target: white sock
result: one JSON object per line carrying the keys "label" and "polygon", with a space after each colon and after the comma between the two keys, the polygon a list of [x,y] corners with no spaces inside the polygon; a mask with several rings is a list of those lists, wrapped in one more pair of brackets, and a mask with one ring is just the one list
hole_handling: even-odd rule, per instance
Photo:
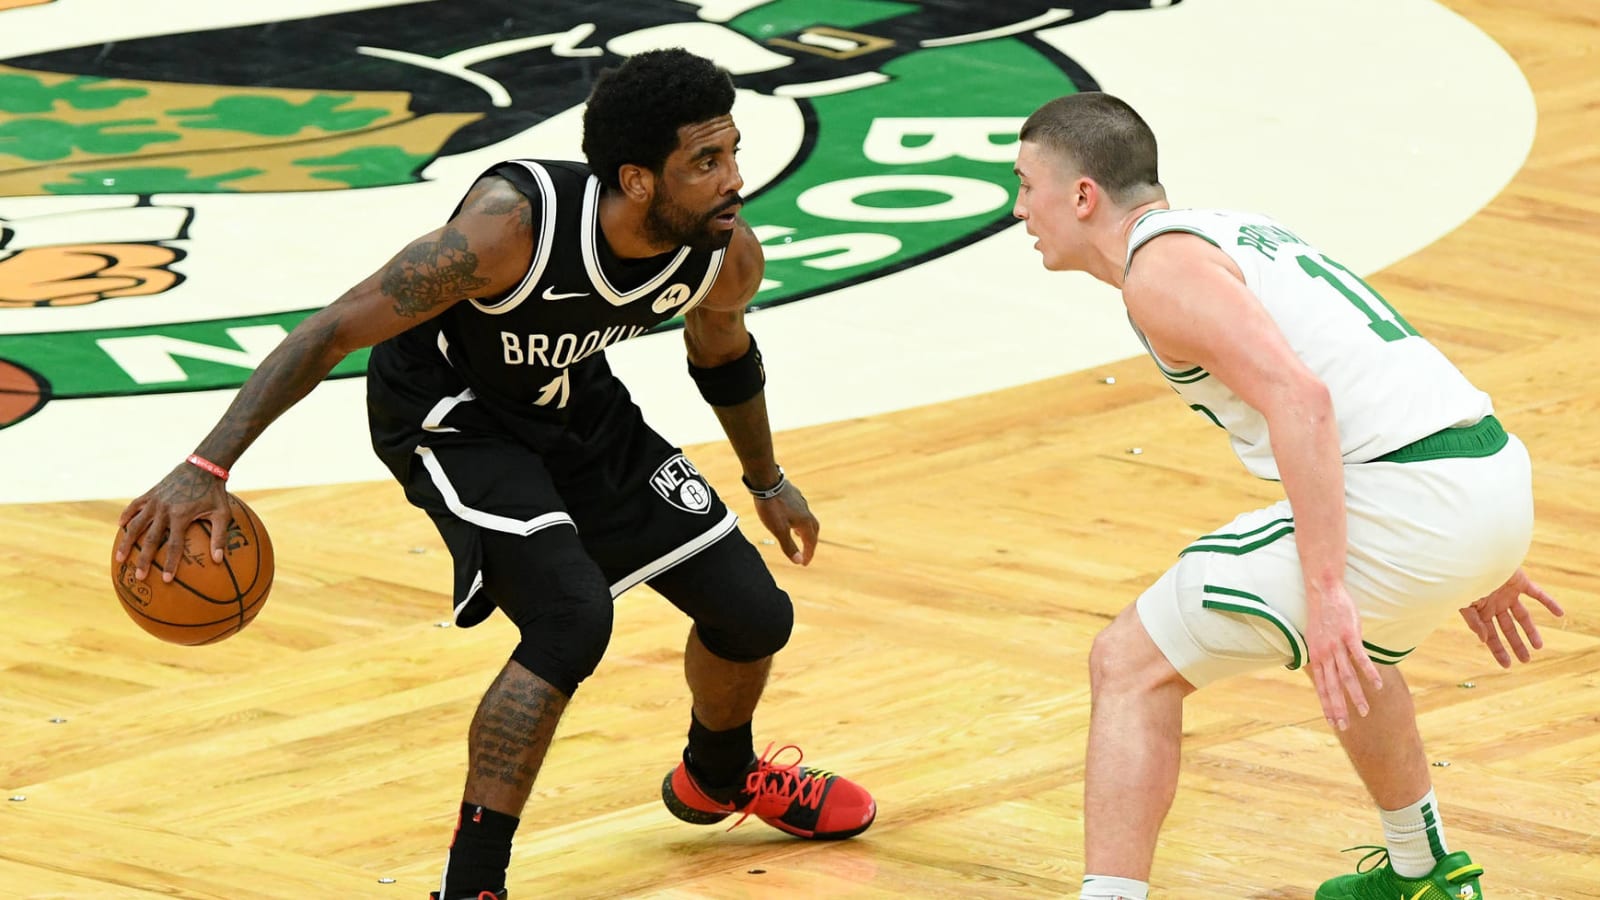
{"label": "white sock", "polygon": [[1420,878],[1431,872],[1438,861],[1449,853],[1434,793],[1431,788],[1418,802],[1399,810],[1379,810],[1389,854],[1390,865],[1397,874],[1406,878]]}
{"label": "white sock", "polygon": [[1125,878],[1097,875],[1085,875],[1079,900],[1148,900],[1149,883]]}

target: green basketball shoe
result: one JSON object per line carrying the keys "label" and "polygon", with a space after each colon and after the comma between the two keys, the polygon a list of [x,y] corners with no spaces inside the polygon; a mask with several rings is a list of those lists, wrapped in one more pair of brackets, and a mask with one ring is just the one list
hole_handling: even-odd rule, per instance
{"label": "green basketball shoe", "polygon": [[1454,852],[1442,858],[1428,875],[1415,879],[1400,877],[1388,863],[1387,848],[1363,846],[1349,849],[1370,851],[1357,863],[1357,874],[1339,876],[1323,883],[1315,893],[1315,900],[1482,900],[1479,879],[1483,873],[1482,867],[1474,864],[1466,852]]}

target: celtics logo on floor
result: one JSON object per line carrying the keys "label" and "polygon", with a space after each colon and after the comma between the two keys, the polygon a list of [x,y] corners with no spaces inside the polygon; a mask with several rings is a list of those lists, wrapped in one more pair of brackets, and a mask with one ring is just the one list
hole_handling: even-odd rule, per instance
{"label": "celtics logo on floor", "polygon": [[[1044,100],[1098,86],[1133,101],[1162,138],[1162,173],[1177,205],[1238,205],[1275,214],[1332,247],[1363,276],[1429,244],[1488,203],[1526,157],[1537,119],[1526,81],[1502,48],[1436,3],[1250,6],[1133,0],[1076,4],[883,0],[628,0],[597,5],[555,0],[283,0],[269,5],[170,0],[158,12],[116,0],[0,0],[0,457],[28,475],[0,481],[0,503],[119,497],[140,491],[196,445],[240,385],[297,322],[382,266],[396,250],[443,221],[475,176],[503,158],[579,158],[582,103],[598,71],[642,50],[677,45],[714,58],[735,75],[746,210],[768,260],[752,323],[762,337],[773,428],[785,430],[970,396],[1110,362],[1139,352],[1116,298],[1038,268],[1020,226],[1010,225],[1016,126]],[[265,433],[233,475],[241,489],[386,478],[369,451],[361,410],[365,353],[355,354]],[[656,426],[680,445],[721,439],[720,427],[684,378],[679,336],[648,333],[611,351],[609,361]],[[1362,46],[1361,77],[1383,92],[1349,92],[1350,46]],[[1351,177],[1370,185],[1365,203],[1350,198]],[[1302,41],[1309,16],[1324,40]]]}
{"label": "celtics logo on floor", "polygon": [[[419,233],[445,214],[466,181],[445,177],[452,161],[514,155],[578,155],[575,138],[560,146],[598,70],[646,48],[684,45],[731,69],[754,121],[741,120],[747,147],[777,141],[765,183],[751,184],[745,215],[763,242],[769,266],[755,306],[787,303],[903,268],[993,232],[1009,220],[1015,129],[1042,99],[1096,86],[1092,78],[1035,33],[1116,10],[1150,7],[1149,0],[1074,4],[1070,10],[1043,3],[956,4],[831,0],[588,4],[571,2],[436,2],[185,31],[181,3],[168,32],[0,59],[0,194],[28,202],[0,208],[0,317],[29,310],[41,327],[0,335],[0,427],[16,426],[50,402],[236,387],[299,320],[329,301],[411,235],[374,226],[397,220]],[[332,377],[361,375],[366,355],[351,355]]]}

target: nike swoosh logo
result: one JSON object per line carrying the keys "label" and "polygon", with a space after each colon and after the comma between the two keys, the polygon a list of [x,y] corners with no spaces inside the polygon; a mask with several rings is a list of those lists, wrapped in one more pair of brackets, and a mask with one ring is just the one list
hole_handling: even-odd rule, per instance
{"label": "nike swoosh logo", "polygon": [[564,293],[554,293],[554,286],[548,286],[541,295],[546,300],[557,300],[584,297],[589,296],[588,292]]}

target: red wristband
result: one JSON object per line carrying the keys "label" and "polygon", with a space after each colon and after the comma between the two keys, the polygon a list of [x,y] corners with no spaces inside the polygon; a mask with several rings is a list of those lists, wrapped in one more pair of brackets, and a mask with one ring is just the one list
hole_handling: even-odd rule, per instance
{"label": "red wristband", "polygon": [[192,453],[186,457],[187,462],[207,472],[225,482],[228,480],[230,474],[228,470],[196,454]]}

